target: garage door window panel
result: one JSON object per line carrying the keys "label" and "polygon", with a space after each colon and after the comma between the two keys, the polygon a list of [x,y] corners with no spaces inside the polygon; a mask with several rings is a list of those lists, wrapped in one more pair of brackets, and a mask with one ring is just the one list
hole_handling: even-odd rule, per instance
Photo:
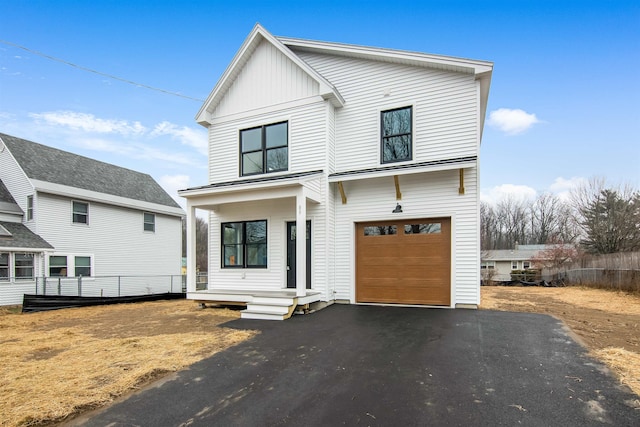
{"label": "garage door window panel", "polygon": [[441,223],[437,222],[438,223],[432,223],[408,224],[404,225],[404,230],[405,234],[440,234],[442,229]]}
{"label": "garage door window panel", "polygon": [[364,226],[364,236],[375,236],[396,235],[397,233],[397,226],[393,225],[389,226],[381,226],[383,225],[377,226]]}

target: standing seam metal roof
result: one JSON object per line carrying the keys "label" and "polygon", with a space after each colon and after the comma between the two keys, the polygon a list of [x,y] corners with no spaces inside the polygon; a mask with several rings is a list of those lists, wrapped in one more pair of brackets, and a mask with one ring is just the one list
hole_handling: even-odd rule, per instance
{"label": "standing seam metal roof", "polygon": [[0,137],[6,146],[29,178],[131,199],[179,208],[179,206],[153,178],[149,175],[57,149],[37,143],[12,136],[0,133]]}

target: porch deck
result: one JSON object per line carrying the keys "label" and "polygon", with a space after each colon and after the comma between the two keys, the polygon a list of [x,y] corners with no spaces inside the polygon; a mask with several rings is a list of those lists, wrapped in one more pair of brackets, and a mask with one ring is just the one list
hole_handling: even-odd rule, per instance
{"label": "porch deck", "polygon": [[321,292],[306,289],[306,296],[297,297],[295,289],[285,289],[273,291],[254,290],[212,289],[192,292],[188,292],[186,298],[192,300],[204,303],[231,304],[246,304],[246,309],[241,312],[241,318],[272,320],[284,320],[290,317],[298,306],[308,307],[309,304],[320,301],[321,297]]}

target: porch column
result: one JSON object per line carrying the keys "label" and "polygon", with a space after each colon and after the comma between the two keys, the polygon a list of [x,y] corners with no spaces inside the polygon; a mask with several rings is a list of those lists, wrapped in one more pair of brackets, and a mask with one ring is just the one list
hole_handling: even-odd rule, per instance
{"label": "porch column", "polygon": [[300,297],[306,295],[306,197],[304,187],[301,187],[296,197],[296,296]]}
{"label": "porch column", "polygon": [[186,235],[186,240],[187,270],[187,292],[196,292],[196,280],[197,276],[196,267],[196,210],[189,199],[187,199],[187,212]]}

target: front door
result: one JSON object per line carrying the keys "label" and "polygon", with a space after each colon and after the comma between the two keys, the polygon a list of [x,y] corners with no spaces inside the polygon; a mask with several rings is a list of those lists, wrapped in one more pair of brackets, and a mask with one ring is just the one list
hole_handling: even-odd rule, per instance
{"label": "front door", "polygon": [[[296,288],[296,222],[287,222],[287,288]],[[306,288],[311,289],[311,221],[306,221]]]}

